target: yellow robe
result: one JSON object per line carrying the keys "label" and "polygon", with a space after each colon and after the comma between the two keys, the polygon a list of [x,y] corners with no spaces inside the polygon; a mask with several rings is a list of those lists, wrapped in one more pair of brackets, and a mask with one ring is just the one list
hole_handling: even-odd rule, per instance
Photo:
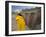
{"label": "yellow robe", "polygon": [[17,27],[19,31],[25,30],[25,21],[23,17],[24,16],[21,16],[17,15],[16,17]]}

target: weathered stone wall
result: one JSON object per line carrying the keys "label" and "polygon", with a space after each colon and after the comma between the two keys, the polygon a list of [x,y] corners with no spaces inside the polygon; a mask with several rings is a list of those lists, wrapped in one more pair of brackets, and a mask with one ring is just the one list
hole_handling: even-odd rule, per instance
{"label": "weathered stone wall", "polygon": [[[31,29],[34,29],[34,27],[36,27],[36,24],[37,25],[40,27],[38,29],[42,28],[41,27],[40,23],[41,25],[41,8],[36,8],[34,9],[25,11],[25,10],[20,13],[25,17],[26,25]],[[36,30],[37,28],[35,28]],[[33,14],[32,15],[32,13],[33,13]],[[32,27],[32,28],[31,28],[31,27]]]}

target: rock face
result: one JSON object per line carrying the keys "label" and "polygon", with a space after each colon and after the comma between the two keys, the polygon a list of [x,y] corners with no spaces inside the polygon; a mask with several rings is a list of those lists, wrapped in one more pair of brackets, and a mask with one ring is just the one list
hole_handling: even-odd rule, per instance
{"label": "rock face", "polygon": [[[38,30],[39,29],[41,29],[41,8],[40,7],[36,7],[36,8],[23,10],[22,11],[21,13],[25,18],[26,24],[29,28],[30,29],[34,30],[34,29]],[[25,15],[23,15],[23,14],[24,14]],[[38,27],[39,28],[37,28],[37,27]]]}
{"label": "rock face", "polygon": [[12,31],[16,31],[17,29],[16,20],[15,19],[15,15],[12,15]]}

